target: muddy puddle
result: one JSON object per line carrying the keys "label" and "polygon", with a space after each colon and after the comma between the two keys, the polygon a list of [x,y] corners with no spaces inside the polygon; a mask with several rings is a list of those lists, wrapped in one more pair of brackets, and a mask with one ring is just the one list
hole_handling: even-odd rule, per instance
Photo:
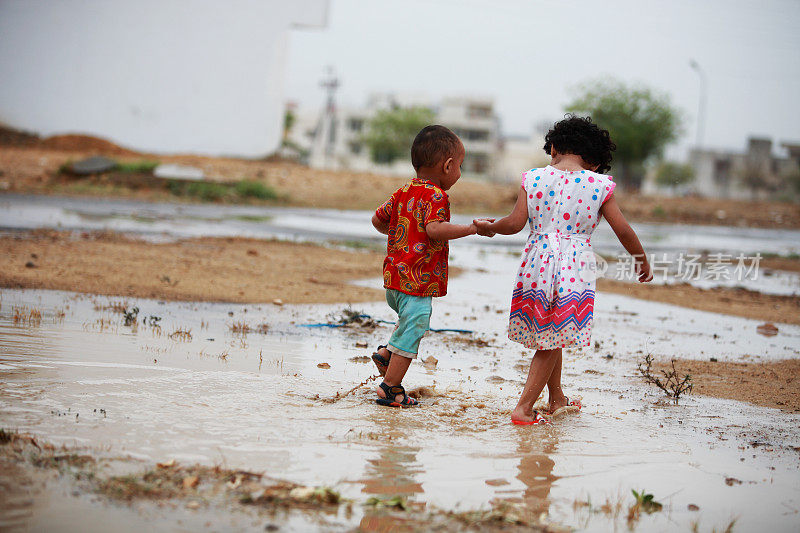
{"label": "muddy puddle", "polygon": [[[508,503],[552,523],[583,531],[625,530],[632,489],[648,491],[665,506],[661,512],[643,514],[634,527],[642,531],[688,530],[697,522],[700,531],[721,530],[735,517],[737,530],[793,531],[800,518],[800,417],[731,401],[689,396],[676,406],[635,376],[635,367],[642,354],[733,360],[799,357],[800,327],[782,325],[778,336],[767,338],[755,333],[757,322],[602,294],[597,298],[594,348],[565,355],[564,381],[567,394],[583,396],[584,411],[561,417],[551,427],[514,427],[509,421],[531,354],[505,339],[507,304],[506,259],[499,253],[482,272],[471,271],[451,281],[450,296],[436,301],[432,327],[473,330],[472,334],[432,333],[423,341],[421,358],[434,355],[437,365],[413,364],[404,384],[409,388],[422,387],[422,409],[392,410],[374,405],[374,367],[363,359],[392,332],[386,323],[370,329],[305,326],[335,321],[343,306],[191,304],[87,296],[61,292],[2,290],[0,313],[0,425],[57,444],[91,448],[97,457],[126,457],[141,465],[170,460],[245,469],[303,485],[332,487],[355,503],[350,512],[315,518],[291,513],[277,524],[289,530],[380,528],[360,505],[369,498],[401,496],[430,510],[469,511]],[[186,529],[205,523],[244,528],[264,522],[246,515],[222,519],[203,510],[169,512],[155,505],[97,504],[85,494],[65,491],[23,521],[28,527],[55,522],[69,502],[120,522],[134,514],[146,523],[177,512]],[[385,304],[371,303],[355,306],[376,318],[392,320]],[[466,247],[456,252],[469,262],[481,260],[481,250]],[[137,327],[125,325],[122,311],[138,307]],[[64,513],[60,523],[80,526],[83,514]]]}

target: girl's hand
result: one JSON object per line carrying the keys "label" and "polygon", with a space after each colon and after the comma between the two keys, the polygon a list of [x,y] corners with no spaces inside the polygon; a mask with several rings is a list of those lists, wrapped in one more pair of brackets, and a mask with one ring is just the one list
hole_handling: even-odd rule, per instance
{"label": "girl's hand", "polygon": [[636,259],[635,266],[636,271],[638,280],[641,283],[649,282],[653,280],[653,276],[650,265],[646,258],[642,259]]}
{"label": "girl's hand", "polygon": [[473,222],[477,229],[477,234],[483,236],[488,237],[492,237],[496,235],[490,228],[495,219],[474,219]]}

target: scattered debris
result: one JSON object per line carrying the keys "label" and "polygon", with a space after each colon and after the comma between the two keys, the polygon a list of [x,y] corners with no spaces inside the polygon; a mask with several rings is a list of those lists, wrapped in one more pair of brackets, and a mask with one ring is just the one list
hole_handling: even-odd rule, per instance
{"label": "scattered debris", "polygon": [[358,341],[355,343],[355,347],[360,348],[367,348],[368,344],[367,342],[363,341]]}
{"label": "scattered debris", "polygon": [[123,314],[124,314],[124,325],[129,326],[136,325],[139,311],[138,307],[134,306],[134,307],[125,310]]}
{"label": "scattered debris", "polygon": [[687,505],[687,509],[690,511],[699,511],[699,509],[700,509],[698,505],[691,503]]}
{"label": "scattered debris", "polygon": [[395,496],[391,498],[383,499],[373,496],[368,499],[364,505],[379,508],[387,507],[388,508],[395,508],[403,511],[407,510],[408,506],[407,500],[402,496]]}
{"label": "scattered debris", "polygon": [[770,337],[778,335],[779,330],[775,325],[771,323],[765,323],[757,326],[756,330],[759,334]]}
{"label": "scattered debris", "polygon": [[275,299],[274,299],[272,303],[275,305],[280,306],[284,305],[284,303],[281,299],[277,298]]}
{"label": "scattered debris", "polygon": [[80,176],[99,174],[114,170],[117,166],[116,160],[101,156],[94,156],[75,162],[69,163],[61,168],[63,171]]}
{"label": "scattered debris", "polygon": [[423,363],[426,369],[432,370],[436,368],[439,360],[432,356],[428,356],[427,358],[423,360]]}
{"label": "scattered debris", "polygon": [[367,363],[371,362],[371,358],[367,356],[354,356],[349,359],[349,361],[359,363]]}
{"label": "scattered debris", "polygon": [[668,397],[673,398],[677,405],[681,393],[691,393],[693,386],[690,375],[687,374],[681,379],[675,367],[675,359],[670,360],[672,367],[671,371],[662,370],[663,379],[652,374],[651,369],[653,361],[652,355],[648,353],[645,357],[644,361],[637,363],[637,369],[647,383],[654,384],[663,391]]}
{"label": "scattered debris", "polygon": [[205,177],[203,170],[199,168],[185,165],[171,164],[159,164],[153,171],[153,175],[158,178],[175,180],[198,181],[203,180]]}
{"label": "scattered debris", "polygon": [[324,362],[317,364],[317,367],[323,369],[330,369],[331,367],[331,365],[325,362]]}
{"label": "scattered debris", "polygon": [[32,261],[28,261],[25,263],[25,267],[28,268],[35,268],[36,266],[34,262]]}
{"label": "scattered debris", "polygon": [[239,321],[232,323],[229,327],[231,332],[235,334],[243,335],[247,335],[251,330],[251,329],[247,323],[243,321]]}
{"label": "scattered debris", "polygon": [[726,477],[725,479],[725,483],[727,486],[740,485],[742,484],[742,481],[736,478],[732,477]]}

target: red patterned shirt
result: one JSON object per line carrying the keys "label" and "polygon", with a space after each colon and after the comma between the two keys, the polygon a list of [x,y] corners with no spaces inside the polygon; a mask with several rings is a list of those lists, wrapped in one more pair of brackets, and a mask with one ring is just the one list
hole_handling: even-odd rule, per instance
{"label": "red patterned shirt", "polygon": [[434,240],[429,238],[425,230],[427,224],[436,221],[450,222],[450,209],[448,195],[440,188],[419,178],[415,178],[399,189],[383,204],[377,209],[376,214],[381,221],[389,223],[387,254],[383,267],[384,287],[415,296],[444,296],[447,291],[449,249],[447,240]]}

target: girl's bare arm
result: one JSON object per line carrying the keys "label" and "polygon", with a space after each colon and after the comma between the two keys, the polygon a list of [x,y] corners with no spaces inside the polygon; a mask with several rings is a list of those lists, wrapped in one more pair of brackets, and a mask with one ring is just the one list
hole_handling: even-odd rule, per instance
{"label": "girl's bare arm", "polygon": [[614,232],[623,246],[634,258],[637,275],[640,282],[650,282],[653,278],[650,266],[642,246],[635,232],[625,218],[612,194],[602,205],[600,211],[601,216],[605,217]]}
{"label": "girl's bare arm", "polygon": [[528,220],[527,193],[521,186],[518,197],[512,212],[507,216],[493,222],[489,220],[481,219],[477,219],[472,222],[482,230],[507,235],[515,234],[523,229]]}
{"label": "girl's bare arm", "polygon": [[389,227],[389,222],[385,222],[380,219],[376,214],[373,214],[372,219],[372,223],[376,230],[383,234],[388,235]]}

